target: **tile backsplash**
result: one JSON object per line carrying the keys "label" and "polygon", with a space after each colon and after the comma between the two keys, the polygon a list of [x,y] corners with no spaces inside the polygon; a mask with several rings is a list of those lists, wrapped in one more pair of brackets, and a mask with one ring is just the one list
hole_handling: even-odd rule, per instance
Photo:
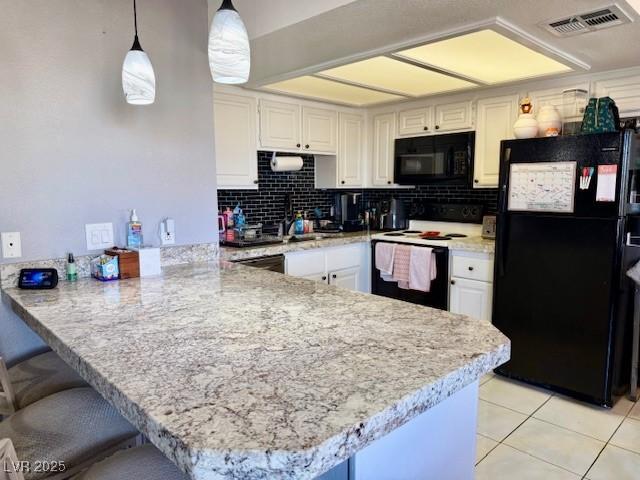
{"label": "tile backsplash", "polygon": [[[272,152],[258,152],[258,170],[259,190],[218,190],[218,205],[222,210],[227,206],[233,208],[239,201],[249,223],[259,222],[270,223],[281,221],[284,216],[284,200],[286,192],[292,195],[294,210],[311,211],[318,206],[327,215],[332,204],[334,194],[344,190],[323,190],[314,188],[314,157],[310,155],[303,155],[304,164],[302,170],[295,172],[272,172],[269,164]],[[443,203],[472,203],[485,205],[485,212],[494,213],[497,208],[498,189],[477,189],[461,186],[444,185],[440,186],[425,185],[404,190],[374,189],[354,189],[353,191],[362,192],[363,202],[376,201],[393,196],[410,202],[419,199]]]}

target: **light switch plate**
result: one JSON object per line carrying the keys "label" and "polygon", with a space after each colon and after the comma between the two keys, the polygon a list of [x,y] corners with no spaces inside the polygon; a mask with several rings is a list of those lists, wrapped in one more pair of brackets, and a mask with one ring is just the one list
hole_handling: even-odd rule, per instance
{"label": "light switch plate", "polygon": [[0,233],[0,237],[2,245],[2,250],[3,258],[19,258],[22,256],[21,245],[21,237],[19,232],[4,232]]}
{"label": "light switch plate", "polygon": [[85,227],[87,250],[91,251],[96,250],[108,249],[114,246],[113,223],[101,223],[99,224],[86,224]]}

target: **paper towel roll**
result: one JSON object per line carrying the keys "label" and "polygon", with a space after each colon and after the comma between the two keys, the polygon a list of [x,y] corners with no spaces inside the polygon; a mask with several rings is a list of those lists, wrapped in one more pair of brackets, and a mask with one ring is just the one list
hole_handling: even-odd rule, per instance
{"label": "paper towel roll", "polygon": [[297,171],[301,170],[303,166],[303,159],[298,156],[283,156],[279,157],[274,155],[271,161],[271,167],[272,171],[276,172]]}

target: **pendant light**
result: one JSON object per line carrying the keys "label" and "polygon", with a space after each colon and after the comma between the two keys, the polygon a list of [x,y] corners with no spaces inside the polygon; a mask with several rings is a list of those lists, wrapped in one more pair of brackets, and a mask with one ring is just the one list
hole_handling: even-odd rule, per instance
{"label": "pendant light", "polygon": [[122,71],[122,84],[126,102],[133,105],[148,105],[153,103],[155,99],[155,76],[152,65],[148,56],[142,49],[138,38],[136,0],[133,1],[134,13],[134,23],[135,33],[134,42],[124,61]]}
{"label": "pendant light", "polygon": [[216,83],[229,84],[240,84],[248,81],[250,69],[250,50],[248,34],[242,19],[234,7],[231,0],[223,0],[222,4],[213,19],[210,30],[208,50],[210,67],[213,79]]}

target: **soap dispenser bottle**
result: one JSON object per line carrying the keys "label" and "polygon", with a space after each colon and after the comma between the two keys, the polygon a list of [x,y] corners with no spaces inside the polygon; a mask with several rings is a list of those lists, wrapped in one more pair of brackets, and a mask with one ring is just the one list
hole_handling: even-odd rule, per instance
{"label": "soap dispenser bottle", "polygon": [[138,248],[142,247],[143,241],[142,227],[142,223],[140,222],[135,209],[131,209],[131,215],[130,220],[127,225],[127,247],[132,248]]}

